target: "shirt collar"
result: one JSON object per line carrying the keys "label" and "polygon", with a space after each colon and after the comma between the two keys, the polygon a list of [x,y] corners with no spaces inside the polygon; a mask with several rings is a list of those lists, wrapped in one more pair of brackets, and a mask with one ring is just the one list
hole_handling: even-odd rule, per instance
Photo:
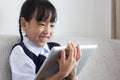
{"label": "shirt collar", "polygon": [[28,39],[25,35],[23,38],[23,42],[26,47],[37,56],[40,54],[46,56],[47,58],[49,51],[50,53],[50,50],[47,44],[46,44],[43,46],[42,47],[40,46],[35,45],[34,43],[29,40],[29,37]]}

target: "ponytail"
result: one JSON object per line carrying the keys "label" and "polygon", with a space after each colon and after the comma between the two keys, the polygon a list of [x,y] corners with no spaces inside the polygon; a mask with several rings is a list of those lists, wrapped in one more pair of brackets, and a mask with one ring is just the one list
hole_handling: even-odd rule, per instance
{"label": "ponytail", "polygon": [[21,26],[20,21],[19,19],[19,33],[21,38],[21,42],[23,42],[23,38]]}

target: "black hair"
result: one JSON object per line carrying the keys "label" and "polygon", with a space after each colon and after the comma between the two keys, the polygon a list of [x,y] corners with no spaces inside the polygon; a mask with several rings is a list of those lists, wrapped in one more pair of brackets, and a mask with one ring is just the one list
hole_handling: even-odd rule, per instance
{"label": "black hair", "polygon": [[51,16],[50,22],[56,22],[57,15],[56,10],[53,4],[51,3],[47,0],[26,0],[22,6],[19,19],[19,31],[21,39],[21,41],[23,41],[22,28],[21,30],[20,19],[22,17],[26,18],[24,19],[29,22],[34,16],[35,14],[35,18],[37,22],[41,21],[45,21]]}

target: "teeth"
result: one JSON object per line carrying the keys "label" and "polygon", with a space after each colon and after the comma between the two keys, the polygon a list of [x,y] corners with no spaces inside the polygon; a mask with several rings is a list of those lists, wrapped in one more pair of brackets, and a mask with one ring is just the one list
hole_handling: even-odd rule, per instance
{"label": "teeth", "polygon": [[43,42],[48,40],[48,38],[46,37],[41,37],[40,40],[43,41]]}

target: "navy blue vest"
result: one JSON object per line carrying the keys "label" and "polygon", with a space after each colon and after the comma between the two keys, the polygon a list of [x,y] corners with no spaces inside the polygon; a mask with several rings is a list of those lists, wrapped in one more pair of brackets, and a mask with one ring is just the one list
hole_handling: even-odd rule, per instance
{"label": "navy blue vest", "polygon": [[[40,54],[41,55],[37,56],[32,52],[28,49],[26,47],[23,42],[21,42],[19,43],[15,45],[14,45],[12,49],[16,46],[19,45],[22,47],[25,53],[28,57],[32,59],[36,67],[36,69],[35,73],[37,74],[38,71],[46,58],[46,57]],[[50,51],[52,48],[52,47],[56,46],[60,46],[60,44],[53,42],[49,42],[46,44],[48,44]]]}

